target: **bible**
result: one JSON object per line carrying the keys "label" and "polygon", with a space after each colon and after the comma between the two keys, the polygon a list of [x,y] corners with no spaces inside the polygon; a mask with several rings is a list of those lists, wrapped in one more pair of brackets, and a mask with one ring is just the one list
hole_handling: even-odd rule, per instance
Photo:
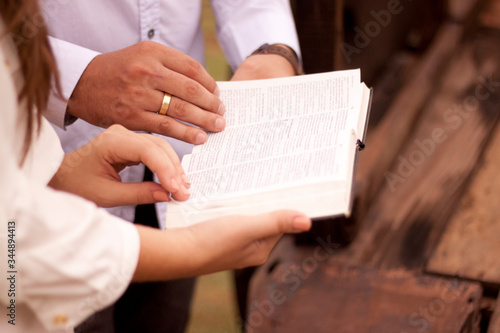
{"label": "bible", "polygon": [[353,200],[352,193],[358,150],[363,149],[372,92],[361,80],[360,69],[281,78],[250,81],[218,82],[221,93],[220,98],[226,106],[226,129],[219,133],[210,133],[205,144],[195,146],[192,153],[183,157],[182,165],[190,182],[190,199],[182,202],[173,200],[167,204],[166,228],[183,227],[218,217],[237,214],[258,214],[280,209],[293,209],[304,213],[311,218],[323,218],[350,214]]}

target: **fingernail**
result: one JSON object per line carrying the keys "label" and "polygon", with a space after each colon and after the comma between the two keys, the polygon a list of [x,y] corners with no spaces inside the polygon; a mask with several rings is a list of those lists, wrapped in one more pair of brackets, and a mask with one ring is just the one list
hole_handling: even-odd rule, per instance
{"label": "fingernail", "polygon": [[157,191],[153,192],[153,197],[155,201],[159,202],[163,202],[170,201],[169,195],[165,192],[161,191]]}
{"label": "fingernail", "polygon": [[190,193],[188,189],[183,185],[181,187],[181,192],[186,195],[189,195]]}
{"label": "fingernail", "polygon": [[222,118],[217,118],[215,124],[215,129],[218,131],[220,131],[224,129],[225,125],[225,120]]}
{"label": "fingernail", "polygon": [[218,97],[220,97],[220,90],[218,86],[216,86],[216,88],[214,92],[214,94]]}
{"label": "fingernail", "polygon": [[173,178],[171,180],[171,185],[173,192],[177,192],[179,189],[179,185],[177,181]]}
{"label": "fingernail", "polygon": [[225,106],[222,102],[219,106],[217,113],[218,114],[222,116],[224,115],[226,110],[225,111]]}
{"label": "fingernail", "polygon": [[186,184],[190,184],[190,182],[186,175],[184,174],[182,175],[181,176],[182,181]]}
{"label": "fingernail", "polygon": [[197,145],[202,144],[206,141],[207,137],[207,134],[203,132],[198,134],[197,135],[195,140],[195,144]]}
{"label": "fingernail", "polygon": [[300,215],[295,217],[294,217],[292,221],[292,226],[293,230],[299,232],[303,232],[309,230],[311,226],[311,220],[304,216]]}

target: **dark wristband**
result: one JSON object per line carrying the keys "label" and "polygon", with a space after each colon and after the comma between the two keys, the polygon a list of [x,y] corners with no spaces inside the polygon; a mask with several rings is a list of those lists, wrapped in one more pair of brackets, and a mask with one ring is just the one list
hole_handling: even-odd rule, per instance
{"label": "dark wristband", "polygon": [[260,54],[276,54],[281,56],[287,59],[292,66],[294,70],[296,75],[304,74],[302,67],[299,63],[297,54],[292,50],[286,47],[281,44],[270,44],[272,45],[266,43],[261,46],[256,50],[251,55]]}

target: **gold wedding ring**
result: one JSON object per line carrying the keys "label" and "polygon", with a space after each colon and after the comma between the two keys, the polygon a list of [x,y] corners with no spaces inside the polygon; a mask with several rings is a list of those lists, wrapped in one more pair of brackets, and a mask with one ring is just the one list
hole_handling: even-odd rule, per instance
{"label": "gold wedding ring", "polygon": [[162,115],[166,115],[169,107],[172,95],[166,92],[165,92],[162,103],[162,105],[159,112],[158,113]]}

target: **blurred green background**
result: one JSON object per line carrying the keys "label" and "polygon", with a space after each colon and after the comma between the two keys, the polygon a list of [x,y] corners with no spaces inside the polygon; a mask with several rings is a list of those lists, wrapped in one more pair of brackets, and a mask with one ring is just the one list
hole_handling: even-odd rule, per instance
{"label": "blurred green background", "polygon": [[206,68],[215,80],[220,81],[224,81],[229,79],[231,75],[231,70],[217,41],[215,22],[209,0],[203,0],[202,24],[205,40],[205,46]]}
{"label": "blurred green background", "polygon": [[[234,285],[231,272],[222,272],[214,274],[203,276],[198,279],[192,306],[191,316],[186,333],[235,333],[239,332],[237,305],[234,290]],[[218,81],[224,81],[229,79],[231,75],[231,71],[219,46],[216,38],[214,17],[208,0],[203,0],[203,10],[202,23],[205,37],[206,59],[206,65],[207,69],[214,79]]]}

